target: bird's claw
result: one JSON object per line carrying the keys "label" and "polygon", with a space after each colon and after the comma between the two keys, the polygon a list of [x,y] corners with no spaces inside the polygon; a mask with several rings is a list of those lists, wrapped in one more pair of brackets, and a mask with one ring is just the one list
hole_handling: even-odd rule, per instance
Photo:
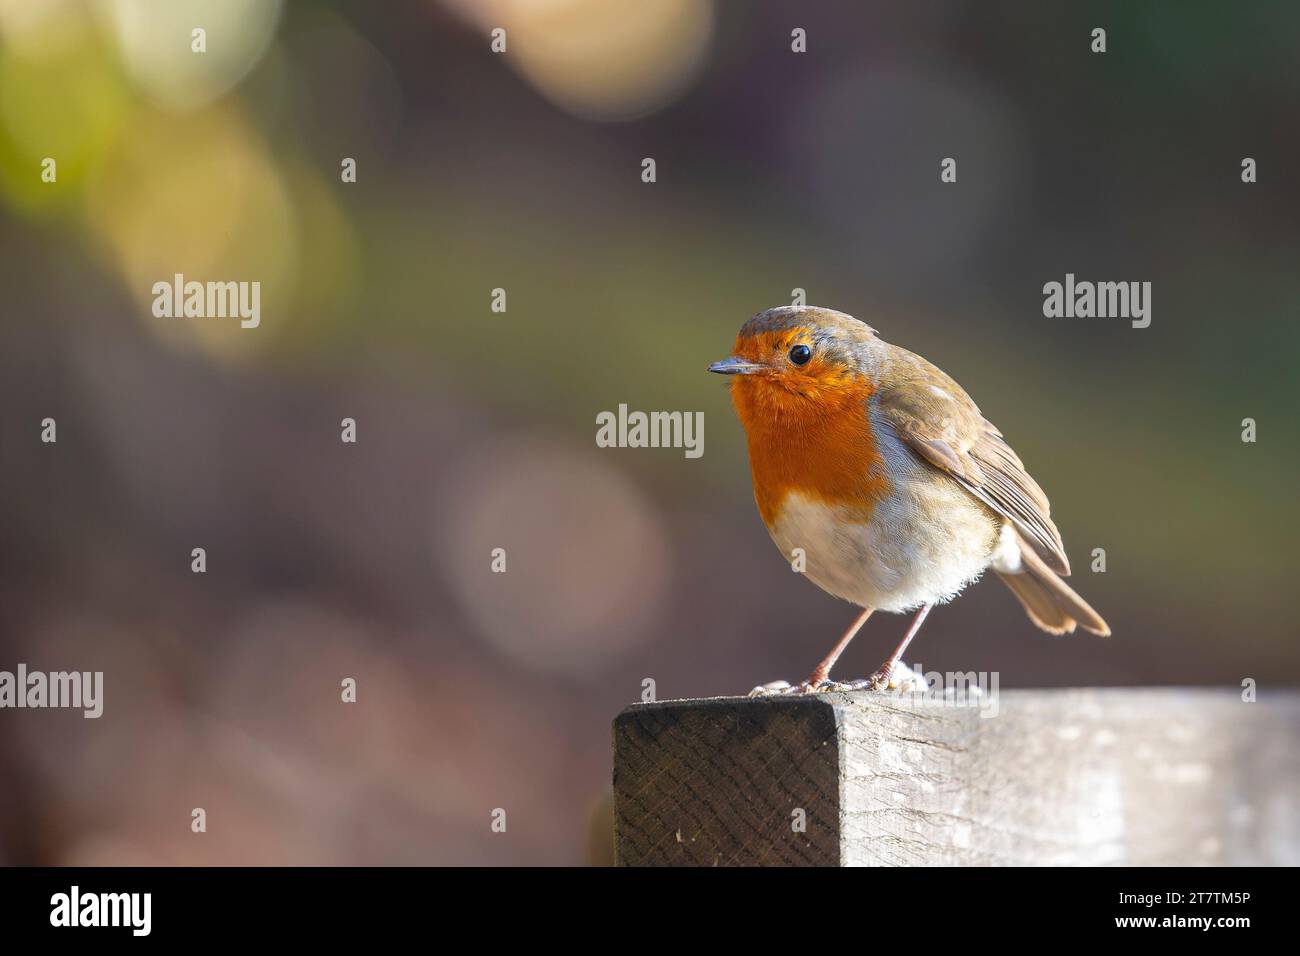
{"label": "bird's claw", "polygon": [[814,683],[806,680],[796,685],[784,680],[777,680],[754,687],[749,693],[748,697],[803,695],[826,692],[841,688],[836,682],[825,681]]}
{"label": "bird's claw", "polygon": [[787,681],[777,680],[754,687],[748,694],[749,697],[803,695],[821,693],[841,692],[865,688],[865,681],[842,682],[829,680],[824,680],[816,683],[806,680],[794,685]]}
{"label": "bird's claw", "polygon": [[784,680],[773,681],[754,687],[746,696],[753,697],[805,695],[809,694],[868,690],[880,692],[910,693],[925,686],[922,675],[900,661],[892,667],[883,667],[870,677],[845,681],[822,680],[816,683],[806,680],[796,685]]}
{"label": "bird's claw", "polygon": [[880,692],[914,693],[926,686],[923,675],[900,661],[891,666],[884,666],[868,679],[853,683],[862,685],[861,689],[865,689]]}

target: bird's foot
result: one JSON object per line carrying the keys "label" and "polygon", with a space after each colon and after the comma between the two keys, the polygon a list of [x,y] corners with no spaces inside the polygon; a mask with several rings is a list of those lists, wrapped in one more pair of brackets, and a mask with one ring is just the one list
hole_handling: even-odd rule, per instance
{"label": "bird's foot", "polygon": [[805,695],[843,689],[837,682],[827,681],[816,683],[806,680],[796,685],[784,680],[776,680],[755,687],[748,693],[748,697]]}
{"label": "bird's foot", "polygon": [[887,664],[869,678],[849,682],[849,689],[858,690],[870,690],[880,692],[891,692],[904,694],[914,693],[927,687],[923,674],[910,668],[901,660],[891,666]]}
{"label": "bird's foot", "polygon": [[754,687],[747,696],[752,697],[775,696],[790,696],[837,692],[866,689],[868,680],[848,681],[844,682],[825,679],[818,682],[807,680],[794,685],[784,680],[773,681]]}

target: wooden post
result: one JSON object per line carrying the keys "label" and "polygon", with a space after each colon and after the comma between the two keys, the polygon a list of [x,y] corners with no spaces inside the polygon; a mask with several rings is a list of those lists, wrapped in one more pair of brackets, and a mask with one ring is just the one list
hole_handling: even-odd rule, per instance
{"label": "wooden post", "polygon": [[1083,689],[1002,692],[973,705],[863,692],[768,698],[722,698],[633,705],[614,721],[614,788],[617,861],[622,865],[1300,865],[1300,693],[1282,692],[1245,703],[1240,692],[1203,689]]}

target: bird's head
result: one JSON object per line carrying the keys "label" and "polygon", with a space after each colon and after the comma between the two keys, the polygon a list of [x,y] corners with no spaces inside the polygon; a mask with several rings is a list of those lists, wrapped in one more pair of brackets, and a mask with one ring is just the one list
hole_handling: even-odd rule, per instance
{"label": "bird's head", "polygon": [[748,427],[752,416],[803,417],[831,412],[868,396],[873,391],[881,344],[870,326],[844,313],[815,307],[782,307],[763,311],[746,322],[737,336],[732,355],[709,366],[709,371],[733,376],[733,397],[738,413]]}

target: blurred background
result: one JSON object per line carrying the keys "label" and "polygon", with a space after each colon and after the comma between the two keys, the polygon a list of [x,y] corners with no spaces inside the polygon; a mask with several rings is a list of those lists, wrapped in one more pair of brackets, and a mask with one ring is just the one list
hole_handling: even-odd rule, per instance
{"label": "blurred background", "polygon": [[[416,0],[364,2],[0,0],[0,669],[103,670],[106,711],[0,711],[0,862],[12,864],[572,864],[600,858],[613,716],[653,678],[659,698],[739,693],[764,680],[802,678],[856,613],[798,577],[771,544],[753,506],[743,439],[722,381],[705,373],[746,318],[805,289],[810,303],[848,311],[944,368],[969,390],[1050,494],[1080,590],[1114,627],[1112,640],[1039,633],[1003,586],[985,581],[933,615],[907,658],[933,670],[1000,670],[1002,686],[1288,684],[1300,679],[1294,608],[1300,271],[1297,103],[1300,6],[1176,4],[808,3],[695,0]],[[1153,282],[1153,322],[1043,318],[1042,285],[1069,272],[1083,279]],[[180,272],[190,279],[261,281],[262,323],[153,317],[151,284]],[[704,451],[596,448],[596,414],[619,407],[705,412]],[[871,673],[904,632],[905,619],[882,615],[869,623],[837,670],[844,678]],[[1108,29],[1108,53],[1089,52],[1092,27]],[[958,183],[940,183],[941,158],[958,159]],[[208,834],[190,833],[190,808],[207,810]],[[358,703],[340,703],[342,678],[357,679]],[[1244,156],[1258,160],[1258,183],[1240,182]],[[342,418],[357,420],[357,444],[340,442]],[[57,420],[57,445],[40,442],[43,418]],[[207,573],[191,573],[192,548],[207,549]],[[190,52],[193,27],[206,29],[207,54]],[[491,549],[505,548],[508,572],[491,573]],[[42,158],[57,159],[57,183],[41,181]],[[1258,442],[1241,442],[1244,417],[1257,419]],[[657,183],[641,182],[642,158],[656,159]],[[492,28],[506,29],[507,53],[490,50]],[[507,312],[490,311],[492,289],[507,290]],[[807,31],[807,53],[791,52],[792,29]],[[1106,549],[1106,573],[1090,572],[1093,548]],[[340,181],[343,158],[356,159],[357,182]],[[491,832],[493,809],[507,810],[507,833]]]}

